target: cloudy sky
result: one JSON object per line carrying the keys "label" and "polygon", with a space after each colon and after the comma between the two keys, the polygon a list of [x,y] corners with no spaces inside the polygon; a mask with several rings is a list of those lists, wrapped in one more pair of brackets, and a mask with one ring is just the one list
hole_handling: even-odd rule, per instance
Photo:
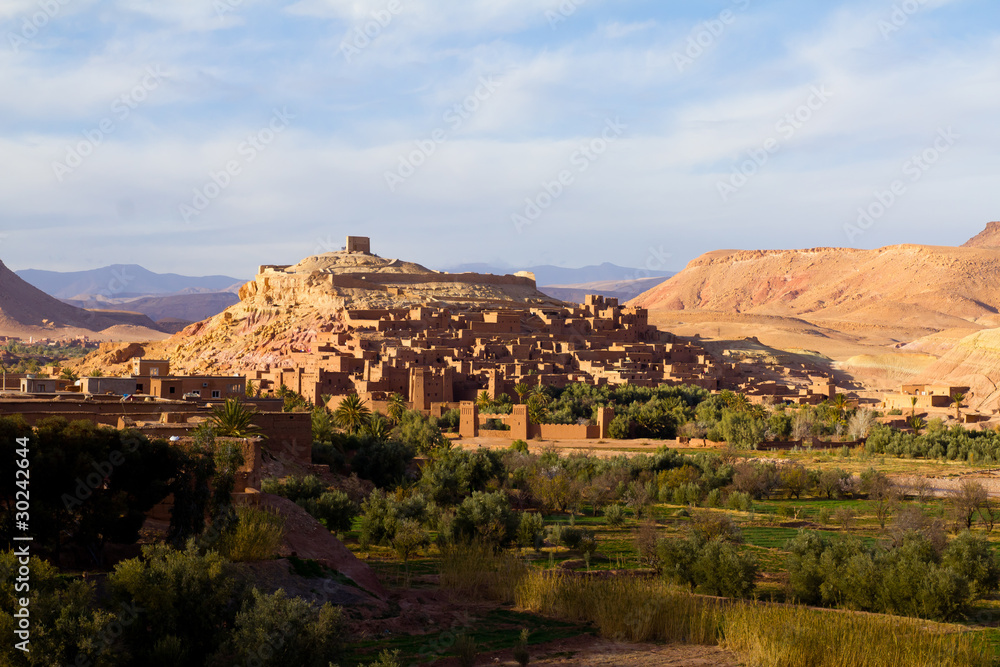
{"label": "cloudy sky", "polygon": [[466,262],[579,266],[607,261],[631,267],[678,269],[700,253],[719,248],[850,246],[871,248],[900,242],[957,245],[1000,216],[996,193],[1000,167],[1000,5],[994,0],[702,0],[4,0],[0,5],[0,258],[13,269],[81,270],[117,263],[139,263],[155,271],[250,277],[260,263],[291,263],[307,255],[339,249],[346,234],[371,236],[374,252],[443,268]]}

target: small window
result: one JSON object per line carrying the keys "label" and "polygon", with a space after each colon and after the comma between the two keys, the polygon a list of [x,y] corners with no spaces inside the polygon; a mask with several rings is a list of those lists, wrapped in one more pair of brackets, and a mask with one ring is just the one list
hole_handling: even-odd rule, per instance
{"label": "small window", "polygon": [[220,398],[221,394],[222,393],[218,390],[213,390],[212,393],[212,398]]}
{"label": "small window", "polygon": [[141,383],[137,383],[137,392],[142,392],[144,388],[143,384]]}
{"label": "small window", "polygon": [[169,392],[170,394],[174,394],[175,392],[175,387],[171,386],[170,388],[169,386]]}
{"label": "small window", "polygon": [[203,383],[203,388],[207,388],[209,386],[207,382]]}

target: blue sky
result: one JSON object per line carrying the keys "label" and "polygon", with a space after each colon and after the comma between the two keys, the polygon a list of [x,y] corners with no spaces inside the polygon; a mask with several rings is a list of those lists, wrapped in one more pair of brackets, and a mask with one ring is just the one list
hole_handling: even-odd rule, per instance
{"label": "blue sky", "polygon": [[702,252],[720,248],[877,247],[899,242],[957,245],[1000,216],[995,192],[1000,169],[1000,6],[994,0],[802,1],[402,0],[5,0],[0,9],[0,258],[13,269],[81,270],[116,263],[138,263],[156,271],[249,277],[261,263],[289,263],[311,254],[341,248],[345,234],[371,235],[374,252],[442,268],[468,262],[578,266],[608,261],[627,266],[677,270]]}

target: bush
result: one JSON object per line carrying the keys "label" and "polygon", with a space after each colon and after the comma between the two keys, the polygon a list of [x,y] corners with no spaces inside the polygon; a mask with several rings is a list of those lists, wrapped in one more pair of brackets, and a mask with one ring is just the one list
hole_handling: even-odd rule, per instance
{"label": "bush", "polygon": [[750,596],[754,589],[758,566],[756,559],[752,554],[741,550],[733,544],[716,539],[706,543],[693,567],[695,580],[699,590],[707,594],[738,598]]}
{"label": "bush", "polygon": [[342,451],[331,443],[325,442],[314,442],[312,446],[312,453],[311,460],[313,464],[328,465],[331,470],[337,470],[343,467],[346,463],[346,459]]}
{"label": "bush", "polygon": [[621,527],[625,522],[625,512],[623,507],[616,503],[604,507],[603,512],[607,525],[616,528]]}
{"label": "bush", "polygon": [[335,532],[350,530],[354,518],[359,512],[358,506],[351,500],[347,494],[339,490],[332,490],[322,494],[317,498],[310,498],[299,500],[298,504],[315,518],[322,522],[327,529]]}
{"label": "bush", "polygon": [[741,492],[734,492],[729,495],[725,505],[730,509],[741,511],[749,511],[753,506],[752,499],[749,494]]}
{"label": "bush", "polygon": [[216,658],[229,664],[251,664],[263,667],[283,667],[289,665],[308,667],[325,667],[342,655],[346,622],[341,610],[328,604],[318,608],[297,597],[288,598],[283,589],[269,595],[254,589],[238,614],[228,641],[220,649]]}
{"label": "bush", "polygon": [[626,439],[630,437],[630,419],[625,415],[616,415],[609,424],[608,430],[609,436],[614,439]]}
{"label": "bush", "polygon": [[[154,664],[155,651],[170,647],[183,653],[183,659],[178,664],[200,664],[224,642],[228,628],[232,627],[238,605],[234,609],[233,601],[242,598],[241,586],[231,567],[222,556],[212,551],[202,556],[193,546],[182,552],[161,545],[143,547],[143,557],[120,562],[106,581],[115,605],[134,605],[144,610],[141,623],[131,624],[123,630],[127,643],[134,648],[134,664]],[[182,640],[183,646],[177,646],[177,639]]]}
{"label": "bush", "polygon": [[328,488],[315,474],[303,477],[290,476],[282,480],[272,478],[264,480],[262,484],[262,492],[281,496],[295,502],[304,499],[317,498]]}
{"label": "bush", "polygon": [[498,491],[493,493],[475,492],[461,503],[456,510],[453,526],[455,536],[465,539],[478,539],[487,544],[498,546],[505,546],[515,538],[520,521],[520,516],[510,508],[509,501],[505,493]]}
{"label": "bush", "polygon": [[722,505],[722,494],[720,489],[717,488],[710,490],[706,497],[705,504],[706,507],[717,508]]}
{"label": "bush", "polygon": [[361,507],[361,515],[359,541],[363,548],[367,548],[371,544],[388,544],[395,534],[399,518],[397,505],[382,491],[376,488],[363,503]]}
{"label": "bush", "polygon": [[515,439],[510,446],[510,450],[525,454],[529,454],[529,448],[527,442],[521,439]]}
{"label": "bush", "polygon": [[238,507],[236,511],[236,523],[223,533],[212,547],[228,560],[234,562],[269,560],[274,557],[280,547],[284,531],[284,519],[275,513],[252,507]]}
{"label": "bush", "polygon": [[399,423],[392,431],[393,438],[404,444],[409,450],[424,454],[428,453],[439,447],[446,445],[448,441],[443,435],[439,427],[440,421],[436,422],[423,416],[421,412],[412,410],[404,413]]}
{"label": "bush", "polygon": [[996,559],[983,539],[966,534],[958,538],[939,556],[932,541],[926,535],[913,531],[906,533],[896,547],[868,547],[855,538],[827,539],[816,533],[801,531],[797,537],[786,544],[791,597],[805,603],[841,606],[857,610],[906,615],[941,620],[956,619],[967,611],[975,598],[997,590]]}
{"label": "bush", "polygon": [[529,547],[539,551],[541,544],[541,539],[544,532],[544,518],[539,514],[526,512],[521,514],[520,521],[517,532],[517,540],[520,546],[525,548]]}
{"label": "bush", "polygon": [[407,469],[414,456],[413,450],[407,445],[401,442],[394,440],[383,441],[368,437],[363,443],[356,453],[351,463],[352,470],[357,473],[360,478],[369,480],[380,488],[388,487],[396,484],[403,480]]}
{"label": "bush", "polygon": [[657,543],[657,553],[663,574],[667,579],[676,583],[691,586],[706,594],[730,597],[749,597],[753,592],[758,568],[757,561],[751,554],[741,551],[736,545],[717,538],[702,543],[695,537],[684,539],[663,539]]}

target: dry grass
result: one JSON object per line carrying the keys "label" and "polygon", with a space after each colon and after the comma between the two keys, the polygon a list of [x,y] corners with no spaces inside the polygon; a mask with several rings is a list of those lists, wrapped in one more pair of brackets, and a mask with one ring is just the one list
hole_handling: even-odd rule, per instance
{"label": "dry grass", "polygon": [[570,620],[593,623],[605,638],[633,642],[670,642],[722,646],[735,652],[750,665],[762,667],[918,667],[985,666],[993,664],[984,649],[955,627],[883,615],[820,610],[747,601],[733,601],[694,595],[655,579],[630,576],[591,577],[532,570],[511,554],[495,555],[477,546],[449,550],[442,565],[442,584],[461,593],[514,604],[523,609]]}

